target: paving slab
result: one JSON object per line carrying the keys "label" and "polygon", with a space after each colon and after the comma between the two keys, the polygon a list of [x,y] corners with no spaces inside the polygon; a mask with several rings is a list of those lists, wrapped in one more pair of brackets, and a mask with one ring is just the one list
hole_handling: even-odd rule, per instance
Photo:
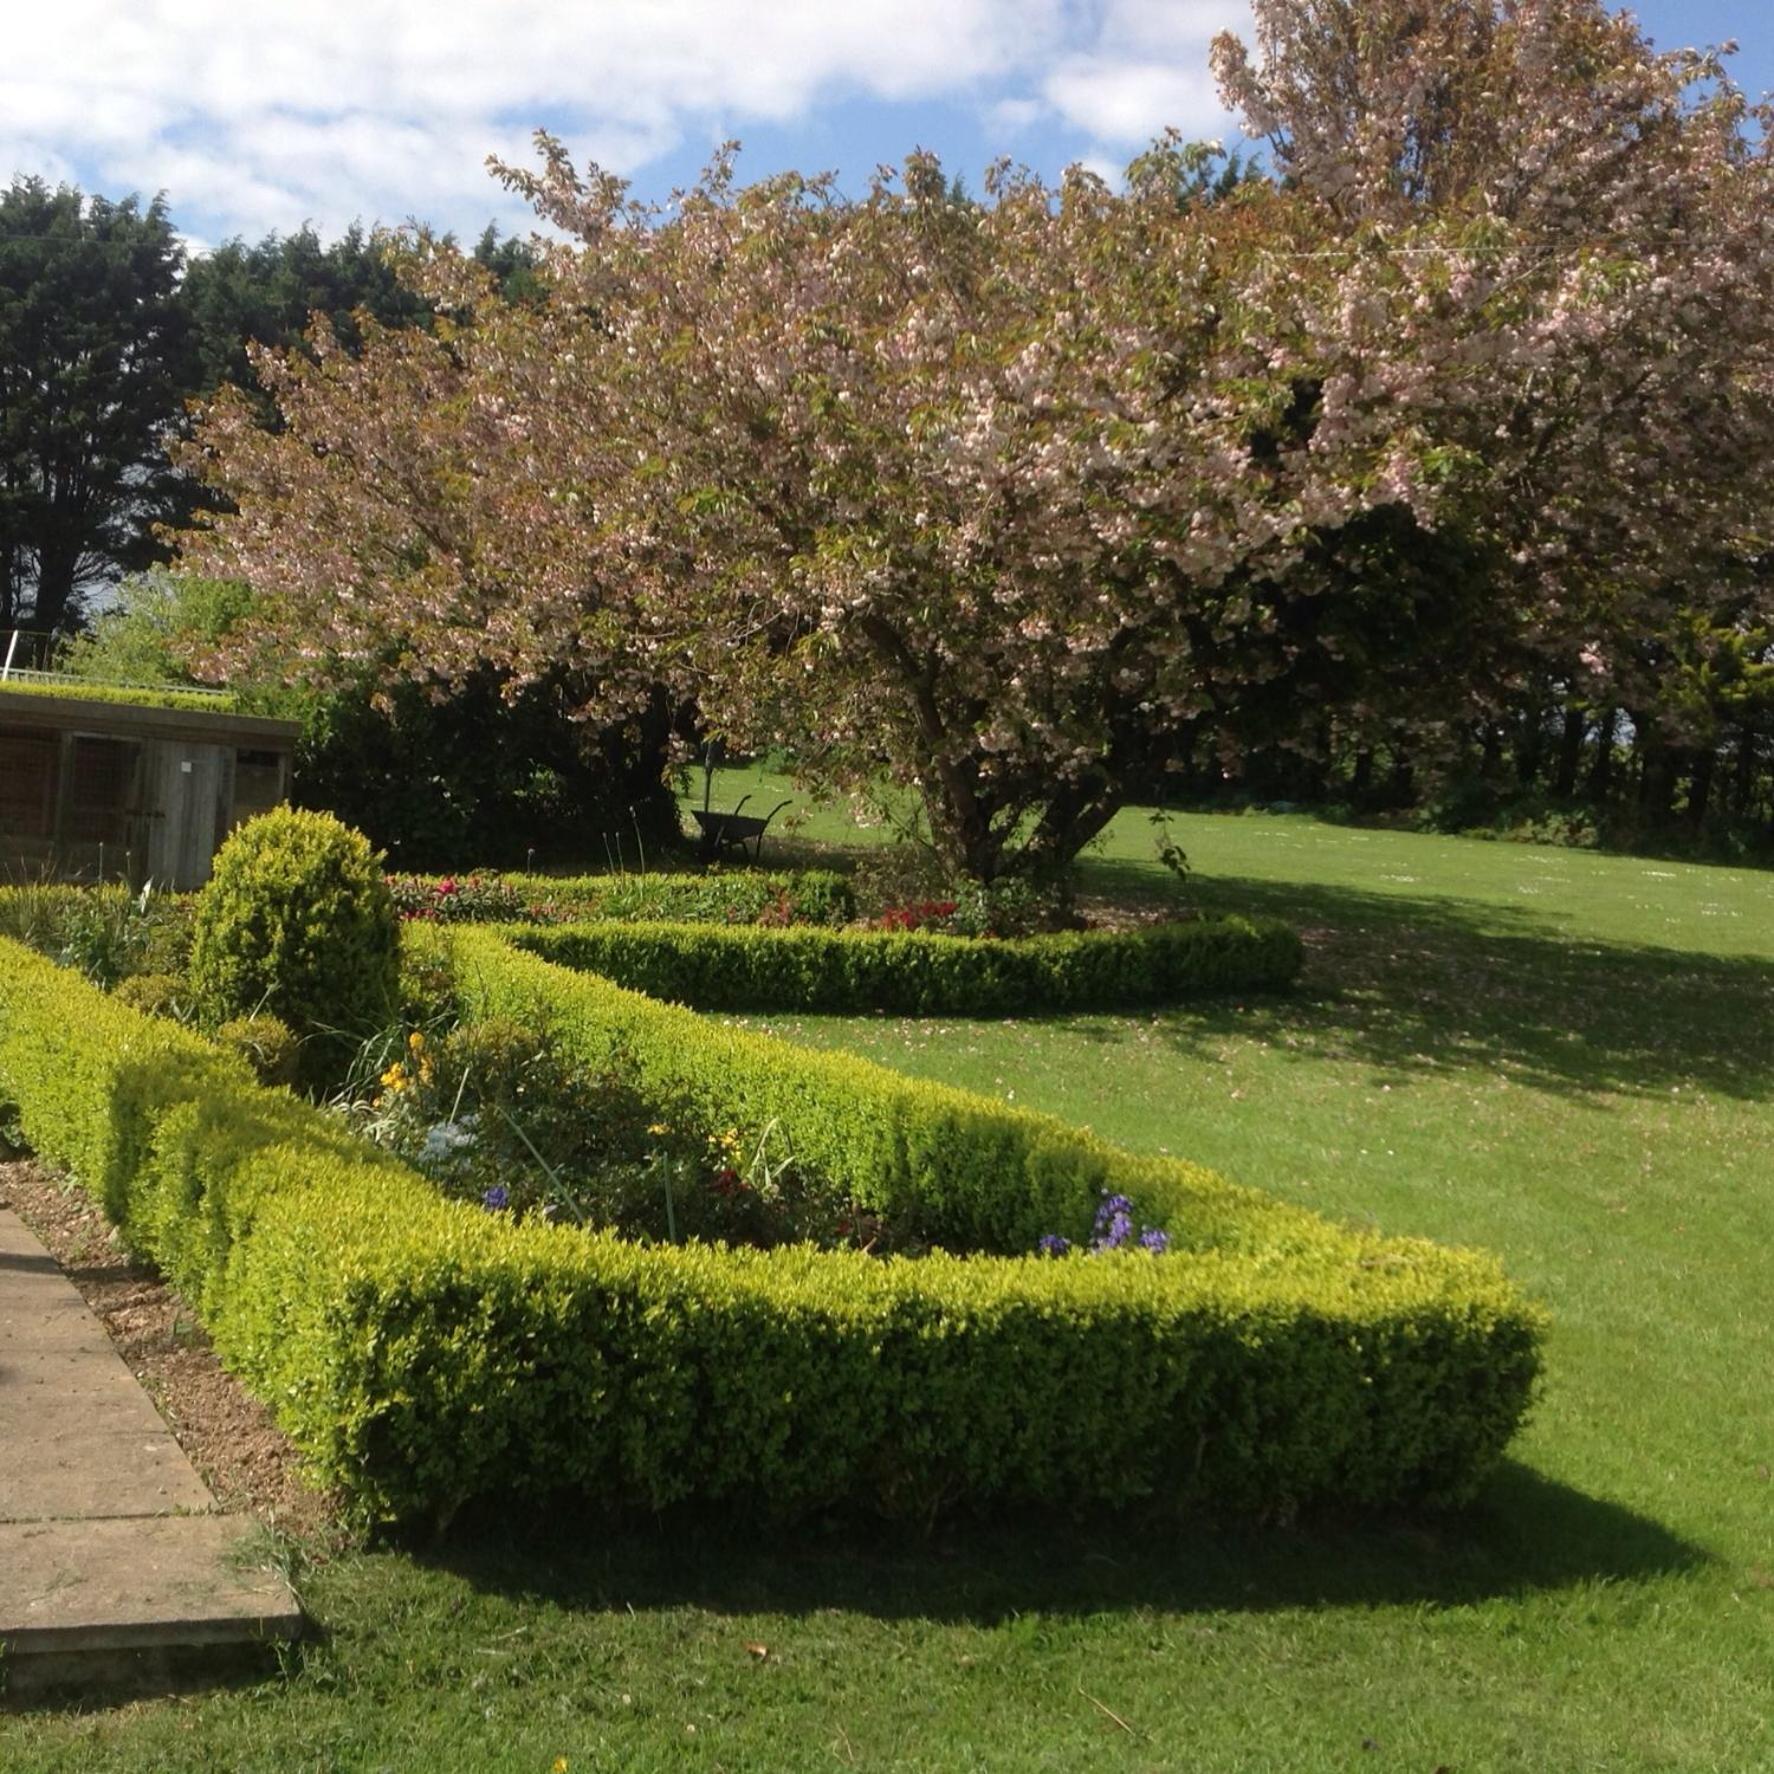
{"label": "paving slab", "polygon": [[0,1209],[0,1635],[10,1695],[81,1681],[83,1669],[107,1678],[120,1656],[179,1655],[296,1635],[300,1613],[283,1579],[253,1559],[254,1523],[222,1512],[78,1291],[15,1214]]}
{"label": "paving slab", "polygon": [[0,1524],[0,1583],[12,1601],[7,1629],[9,1655],[230,1642],[265,1636],[268,1621],[295,1625],[289,1591],[275,1571],[250,1565],[254,1531],[236,1515],[202,1515]]}

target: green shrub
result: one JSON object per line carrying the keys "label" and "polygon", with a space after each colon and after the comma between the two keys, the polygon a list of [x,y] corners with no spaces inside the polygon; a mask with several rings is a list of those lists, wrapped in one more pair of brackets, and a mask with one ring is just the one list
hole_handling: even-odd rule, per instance
{"label": "green shrub", "polygon": [[1174,1002],[1191,994],[1279,989],[1298,974],[1303,954],[1297,935],[1279,920],[1227,917],[1153,926],[1132,931],[1059,933],[1011,940],[972,940],[924,933],[643,924],[583,924],[507,931],[518,945],[568,967],[602,973],[637,991],[711,1010],[978,1016],[1114,1009]]}
{"label": "green shrub", "polygon": [[404,923],[399,931],[399,959],[397,979],[398,1017],[404,1024],[424,1026],[442,1025],[456,1020],[456,986],[451,946],[445,932],[427,923]]}
{"label": "green shrub", "polygon": [[189,1021],[192,1009],[192,994],[187,980],[177,974],[165,973],[142,973],[123,978],[114,988],[114,995],[123,1003],[146,1014],[168,1017],[180,1021]]}
{"label": "green shrub", "polygon": [[1015,878],[991,883],[962,883],[955,893],[955,908],[947,921],[952,933],[979,938],[1016,938],[1059,929],[1074,919],[1068,891]]}
{"label": "green shrub", "polygon": [[268,1013],[285,1022],[304,1043],[304,1075],[311,1081],[325,1080],[364,1033],[386,1021],[398,998],[399,929],[388,887],[367,840],[329,815],[284,808],[262,815],[239,828],[218,851],[211,880],[197,897],[190,977],[200,1017],[213,1028],[239,1016]]}
{"label": "green shrub", "polygon": [[[978,1128],[996,1123],[1008,1158],[1053,1138],[1090,1151],[1145,1204],[1168,1174],[1172,1209],[1227,1235],[1191,1255],[1065,1261],[938,1256],[912,1261],[815,1252],[648,1246],[506,1218],[450,1201],[298,1098],[257,1088],[242,1062],[176,1025],[144,1017],[25,950],[0,942],[0,1085],[38,1153],[68,1167],[205,1318],[221,1355],[368,1521],[442,1519],[465,1499],[578,1489],[601,1500],[653,1505],[694,1497],[789,1515],[843,1503],[899,1513],[1033,1501],[1078,1510],[1142,1498],[1264,1515],[1325,1498],[1348,1503],[1455,1502],[1469,1497],[1517,1427],[1537,1373],[1540,1321],[1486,1256],[1342,1229],[1180,1165],[1116,1154],[1070,1129],[979,1102]],[[516,953],[485,932],[459,932],[465,973],[511,971],[512,996],[561,1009],[563,1028],[633,996]],[[853,1060],[855,1138],[901,1083]],[[769,1070],[794,1050],[755,1037],[727,1057]],[[662,1030],[686,1030],[690,1015],[652,1005]],[[953,1117],[964,1098],[950,1091],[932,1105]]]}
{"label": "green shrub", "polygon": [[258,1013],[228,1020],[220,1025],[215,1033],[218,1044],[242,1055],[262,1083],[272,1086],[293,1086],[298,1080],[300,1069],[300,1042],[288,1025],[272,1014]]}

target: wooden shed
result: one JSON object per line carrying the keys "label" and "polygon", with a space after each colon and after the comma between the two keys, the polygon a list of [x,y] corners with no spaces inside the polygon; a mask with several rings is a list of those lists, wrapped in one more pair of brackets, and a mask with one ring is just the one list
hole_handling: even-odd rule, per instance
{"label": "wooden shed", "polygon": [[286,799],[297,724],[234,712],[226,696],[104,689],[39,673],[0,679],[0,878],[146,882],[170,889],[192,889],[209,879],[214,852],[232,827]]}

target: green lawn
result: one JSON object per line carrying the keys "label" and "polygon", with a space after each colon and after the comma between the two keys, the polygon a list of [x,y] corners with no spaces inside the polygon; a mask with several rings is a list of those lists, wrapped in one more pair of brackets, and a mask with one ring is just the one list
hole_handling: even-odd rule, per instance
{"label": "green lawn", "polygon": [[[1774,1766],[1774,1308],[1774,875],[1244,817],[1178,819],[1202,907],[1272,910],[1308,931],[1310,972],[1294,997],[1146,1015],[1015,1024],[800,1018],[773,1027],[1084,1120],[1129,1145],[1183,1153],[1336,1214],[1495,1248],[1556,1313],[1545,1394],[1532,1426],[1479,1508],[1459,1519],[1306,1524],[1256,1533],[1128,1520],[954,1525],[929,1544],[887,1529],[831,1528],[777,1540],[709,1520],[616,1528],[566,1508],[480,1531],[431,1555],[356,1554],[306,1572],[302,1592],[324,1633],[277,1682],[89,1716],[29,1715],[0,1723],[0,1769],[357,1769],[709,1768],[1367,1770],[1750,1770]],[[1129,815],[1090,867],[1090,886],[1122,894],[1163,891],[1144,821]],[[808,836],[836,838],[842,821],[825,815]]]}

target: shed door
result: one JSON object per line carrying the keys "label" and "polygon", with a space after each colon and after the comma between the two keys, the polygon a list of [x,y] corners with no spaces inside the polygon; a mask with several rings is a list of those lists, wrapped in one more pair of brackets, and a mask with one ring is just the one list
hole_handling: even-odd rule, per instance
{"label": "shed door", "polygon": [[60,814],[60,872],[73,879],[122,879],[133,865],[132,851],[140,840],[141,779],[143,746],[137,741],[96,734],[72,734],[64,742],[65,771]]}
{"label": "shed door", "polygon": [[158,748],[149,866],[149,873],[158,885],[177,890],[197,888],[209,879],[214,851],[223,833],[232,793],[232,753],[216,746],[170,743]]}

